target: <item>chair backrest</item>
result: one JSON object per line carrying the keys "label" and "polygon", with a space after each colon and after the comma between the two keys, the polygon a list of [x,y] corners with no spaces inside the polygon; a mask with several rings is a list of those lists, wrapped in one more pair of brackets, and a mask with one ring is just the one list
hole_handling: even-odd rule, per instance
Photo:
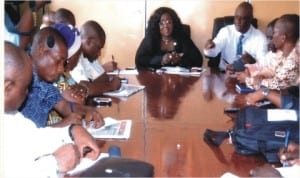
{"label": "chair backrest", "polygon": [[[225,16],[223,17],[218,17],[214,19],[214,22],[212,34],[212,38],[214,38],[217,34],[221,28],[227,25],[230,25],[234,23],[234,16]],[[257,25],[257,19],[255,18],[254,17],[251,23],[255,28],[259,27]]]}
{"label": "chair backrest", "polygon": [[190,26],[186,24],[182,24],[183,31],[186,35],[190,37],[191,35],[191,33]]}

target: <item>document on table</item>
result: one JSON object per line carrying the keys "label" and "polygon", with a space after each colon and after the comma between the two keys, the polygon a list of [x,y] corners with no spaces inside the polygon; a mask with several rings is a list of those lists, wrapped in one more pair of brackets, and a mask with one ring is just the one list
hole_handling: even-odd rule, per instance
{"label": "document on table", "polygon": [[101,153],[97,159],[96,160],[92,160],[85,158],[83,158],[77,166],[72,170],[67,172],[68,175],[74,175],[79,173],[82,172],[88,168],[92,166],[100,160],[100,159],[108,157],[110,155],[107,153]]}
{"label": "document on table", "polygon": [[120,88],[120,89],[113,91],[103,93],[103,95],[111,96],[116,97],[127,97],[134,94],[135,93],[139,91],[144,89],[146,87],[142,85],[125,84],[122,84]]}
{"label": "document on table", "polygon": [[109,117],[105,117],[107,118],[104,118],[105,125],[97,129],[96,129],[89,127],[88,126],[87,130],[94,138],[113,139],[127,139],[130,137],[132,121],[128,119],[126,120],[119,120]]}
{"label": "document on table", "polygon": [[297,114],[295,110],[287,109],[268,109],[267,111],[268,121],[297,121]]}
{"label": "document on table", "polygon": [[114,70],[113,72],[109,72],[106,74],[111,75],[137,75],[139,74],[137,69],[133,69],[129,68],[131,69],[120,69]]}
{"label": "document on table", "polygon": [[193,67],[190,69],[189,69],[182,67],[177,66],[173,67],[167,66],[169,67],[163,67],[159,69],[156,70],[157,73],[175,74],[179,75],[196,76],[200,76],[205,70],[204,68],[198,67]]}

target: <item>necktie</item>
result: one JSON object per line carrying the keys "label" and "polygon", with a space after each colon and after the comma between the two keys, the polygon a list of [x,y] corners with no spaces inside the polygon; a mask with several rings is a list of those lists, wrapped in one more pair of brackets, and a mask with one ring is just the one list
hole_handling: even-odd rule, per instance
{"label": "necktie", "polygon": [[242,54],[242,49],[243,51],[242,46],[242,40],[244,37],[244,35],[241,35],[239,38],[237,46],[237,51],[236,52],[237,56],[241,56]]}

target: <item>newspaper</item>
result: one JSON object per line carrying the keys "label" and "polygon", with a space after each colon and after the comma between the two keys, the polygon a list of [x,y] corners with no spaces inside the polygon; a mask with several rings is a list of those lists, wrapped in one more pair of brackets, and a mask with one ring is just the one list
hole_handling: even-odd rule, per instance
{"label": "newspaper", "polygon": [[89,127],[87,130],[94,138],[111,139],[128,139],[130,136],[132,121],[130,120],[117,120],[110,117],[106,117],[105,119],[104,117],[105,125],[97,129]]}

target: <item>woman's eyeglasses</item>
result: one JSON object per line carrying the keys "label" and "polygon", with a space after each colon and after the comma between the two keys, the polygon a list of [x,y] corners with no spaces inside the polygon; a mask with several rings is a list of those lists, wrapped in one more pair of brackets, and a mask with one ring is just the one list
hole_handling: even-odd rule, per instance
{"label": "woman's eyeglasses", "polygon": [[160,21],[159,24],[160,26],[172,24],[172,21],[168,20],[162,20],[164,21]]}

